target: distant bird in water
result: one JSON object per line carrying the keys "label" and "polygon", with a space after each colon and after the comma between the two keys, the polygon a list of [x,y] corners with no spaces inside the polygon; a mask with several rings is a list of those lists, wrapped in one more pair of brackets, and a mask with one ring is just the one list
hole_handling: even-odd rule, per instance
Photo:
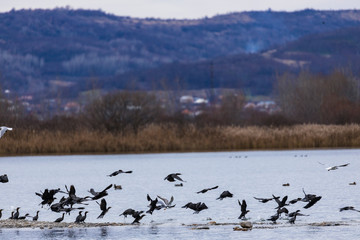
{"label": "distant bird in water", "polygon": [[0,182],[3,183],[7,183],[9,181],[8,178],[7,174],[3,174],[5,175],[0,175]]}
{"label": "distant bird in water", "polygon": [[169,181],[169,182],[173,182],[177,180],[184,182],[183,179],[182,179],[178,176],[182,174],[180,173],[172,173],[168,175],[163,179]]}
{"label": "distant bird in water", "polygon": [[13,129],[14,128],[10,128],[5,126],[1,126],[0,129],[0,138],[2,138],[5,133],[5,132],[10,130],[11,132]]}
{"label": "distant bird in water", "polygon": [[202,193],[206,193],[208,191],[213,190],[218,188],[218,186],[215,186],[215,187],[203,189],[203,190],[196,192],[197,194]]}
{"label": "distant bird in water", "polygon": [[98,218],[103,218],[106,213],[108,212],[111,207],[107,207],[107,203],[105,199],[104,198],[102,199],[100,205],[96,200],[96,202],[100,207],[101,211],[102,210],[101,214],[96,218],[100,219]]}
{"label": "distant bird in water", "polygon": [[352,206],[345,206],[347,207],[340,208],[339,212],[340,210],[340,212],[348,210],[360,212],[360,211],[356,209]]}
{"label": "distant bird in water", "polygon": [[133,172],[134,171],[124,171],[120,169],[121,170],[118,170],[114,172],[107,176],[112,177],[122,173],[126,173],[129,174]]}
{"label": "distant bird in water", "polygon": [[272,216],[268,219],[266,220],[269,220],[273,222],[273,223],[277,223],[276,222],[278,219],[280,215],[278,212],[276,214]]}
{"label": "distant bird in water", "polygon": [[114,184],[114,189],[117,190],[121,190],[123,188],[121,187],[123,186]]}
{"label": "distant bird in water", "polygon": [[91,193],[93,195],[92,200],[96,200],[106,196],[108,195],[107,190],[109,189],[113,186],[111,183],[110,185],[105,188],[105,189],[100,192],[93,191],[95,190],[92,188],[87,192]]}
{"label": "distant bird in water", "polygon": [[241,213],[239,217],[237,218],[240,219],[245,219],[245,215],[250,211],[248,210],[247,209],[247,204],[245,200],[244,201],[243,199],[241,204],[239,199],[238,202],[239,206],[240,204],[241,209]]}
{"label": "distant bird in water", "polygon": [[33,221],[37,221],[39,217],[39,212],[41,211],[37,211],[35,216],[33,217]]}
{"label": "distant bird in water", "polygon": [[287,186],[290,186],[290,184],[288,183],[286,183],[284,184],[281,185],[285,187]]}
{"label": "distant bird in water", "polygon": [[84,215],[81,217],[80,216],[79,223],[84,223],[86,219],[88,211],[85,211]]}
{"label": "distant bird in water", "polygon": [[228,191],[223,191],[225,192],[222,192],[218,198],[215,200],[223,200],[225,198],[229,197],[229,198],[233,197],[233,194]]}
{"label": "distant bird in water", "polygon": [[183,183],[179,183],[181,184],[175,184],[175,187],[182,187],[183,185]]}
{"label": "distant bird in water", "polygon": [[349,183],[349,185],[356,185],[356,182],[351,182],[353,183]]}
{"label": "distant bird in water", "polygon": [[13,219],[18,219],[19,215],[19,211],[20,207],[18,207],[17,206],[16,211],[13,216]]}
{"label": "distant bird in water", "polygon": [[21,220],[27,219],[25,218],[29,216],[29,215],[27,212],[24,216],[20,216],[16,219]]}
{"label": "distant bird in water", "polygon": [[[64,219],[64,217],[65,213],[62,213],[62,217],[57,218],[54,222],[57,222],[58,223],[63,221]],[[75,220],[75,222],[76,222],[76,221]]]}

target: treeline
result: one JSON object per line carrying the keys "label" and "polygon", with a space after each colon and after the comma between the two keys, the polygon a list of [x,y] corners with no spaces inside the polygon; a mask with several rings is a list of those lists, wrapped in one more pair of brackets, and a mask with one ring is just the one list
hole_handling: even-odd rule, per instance
{"label": "treeline", "polygon": [[20,103],[6,101],[3,97],[0,105],[1,111],[0,124],[29,129],[45,129],[50,130],[73,131],[80,129],[103,131],[125,135],[129,133],[135,134],[140,130],[150,124],[170,124],[182,128],[190,123],[199,128],[210,126],[278,126],[301,124],[345,124],[360,123],[360,95],[359,80],[348,71],[344,70],[336,70],[332,73],[327,75],[315,74],[305,71],[295,75],[289,73],[278,76],[274,91],[274,98],[279,107],[278,111],[272,112],[260,111],[254,107],[244,106],[248,101],[242,90],[229,90],[209,96],[210,103],[196,104],[196,107],[193,103],[179,104],[179,96],[166,92],[128,91],[115,91],[95,98],[86,105],[80,113],[71,115],[57,115],[51,118],[40,119],[31,115],[25,114]]}

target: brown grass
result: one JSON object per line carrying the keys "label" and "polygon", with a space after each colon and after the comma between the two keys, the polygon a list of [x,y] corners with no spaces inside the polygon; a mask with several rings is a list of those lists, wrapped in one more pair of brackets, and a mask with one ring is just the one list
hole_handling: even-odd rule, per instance
{"label": "brown grass", "polygon": [[194,125],[157,124],[151,124],[139,131],[137,135],[130,133],[125,135],[85,130],[74,132],[48,131],[30,131],[23,129],[15,129],[5,134],[0,140],[0,155],[25,155],[48,154],[80,154],[91,153],[95,154],[112,153],[140,153],[165,152],[210,151],[255,150],[274,149],[345,148],[353,148],[360,147],[360,125],[355,124],[349,125],[299,125],[288,127],[233,127],[229,126],[221,127],[206,127],[198,128]]}

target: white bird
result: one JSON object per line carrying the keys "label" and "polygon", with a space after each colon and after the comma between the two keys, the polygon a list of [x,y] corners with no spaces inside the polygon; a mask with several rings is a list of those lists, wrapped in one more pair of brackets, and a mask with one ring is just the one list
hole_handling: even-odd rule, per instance
{"label": "white bird", "polygon": [[1,126],[0,129],[0,138],[4,135],[6,131],[10,130],[10,131],[14,129],[5,126]]}
{"label": "white bird", "polygon": [[[349,165],[351,163],[346,163],[348,164],[339,165],[328,167],[325,169],[328,171],[335,170],[339,168],[340,167],[345,167]],[[319,164],[326,165],[324,164],[319,162]]]}

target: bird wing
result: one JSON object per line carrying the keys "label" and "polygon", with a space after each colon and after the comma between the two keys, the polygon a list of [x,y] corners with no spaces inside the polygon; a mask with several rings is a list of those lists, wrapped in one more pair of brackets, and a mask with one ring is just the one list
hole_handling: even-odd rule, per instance
{"label": "bird wing", "polygon": [[346,163],[348,164],[345,164],[337,166],[338,167],[345,167],[349,165],[351,163]]}
{"label": "bird wing", "polygon": [[102,192],[103,192],[109,189],[114,185],[112,184],[109,185],[109,186],[105,188]]}
{"label": "bird wing", "polygon": [[218,186],[214,186],[216,187],[209,188],[208,190],[213,190],[218,188]]}
{"label": "bird wing", "polygon": [[272,195],[275,200],[278,204],[279,206],[281,204],[280,200],[273,195]]}
{"label": "bird wing", "polygon": [[165,205],[169,205],[169,201],[165,198],[161,197],[158,195],[157,197],[161,199],[165,204]]}
{"label": "bird wing", "polygon": [[171,205],[174,200],[174,197],[172,195],[169,202],[169,205]]}
{"label": "bird wing", "polygon": [[181,181],[185,182],[176,174],[174,174],[173,177],[174,178],[180,181]]}

